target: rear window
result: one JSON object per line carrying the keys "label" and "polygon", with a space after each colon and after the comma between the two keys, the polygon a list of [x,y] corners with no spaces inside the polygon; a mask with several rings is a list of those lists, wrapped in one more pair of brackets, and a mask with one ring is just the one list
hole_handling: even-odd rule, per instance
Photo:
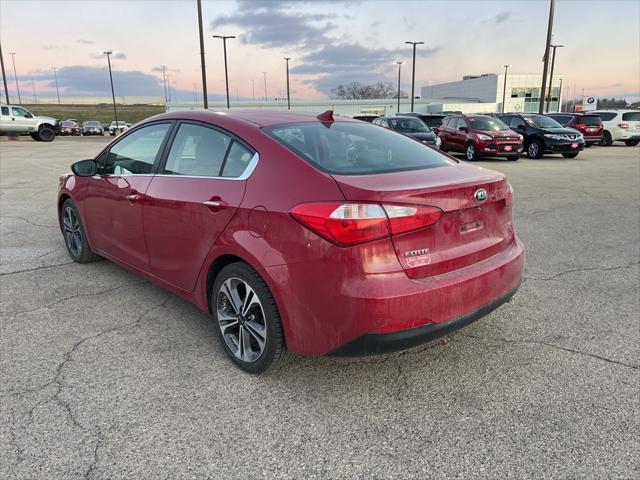
{"label": "rear window", "polygon": [[73,127],[75,126],[74,122],[70,121],[63,121],[62,123],[61,121],[61,126],[66,127]]}
{"label": "rear window", "polygon": [[584,115],[577,118],[577,123],[580,123],[586,125],[599,125],[602,121],[599,115]]}
{"label": "rear window", "polygon": [[331,123],[309,123],[277,126],[262,129],[270,136],[303,159],[323,171],[335,174],[358,175],[431,168],[455,164],[456,162],[435,150],[417,141],[395,132],[369,124],[335,122]]}
{"label": "rear window", "polygon": [[640,112],[627,112],[622,115],[622,120],[625,121],[640,121]]}
{"label": "rear window", "polygon": [[441,126],[443,122],[443,117],[437,117],[421,116],[420,119],[430,127],[433,128]]}
{"label": "rear window", "polygon": [[598,115],[602,120],[603,121],[609,121],[615,118],[617,114],[613,112],[600,112],[602,113],[598,113]]}

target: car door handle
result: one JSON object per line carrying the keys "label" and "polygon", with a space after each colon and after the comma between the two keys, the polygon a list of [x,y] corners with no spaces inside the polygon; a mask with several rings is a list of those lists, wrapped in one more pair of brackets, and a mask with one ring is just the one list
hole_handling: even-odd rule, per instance
{"label": "car door handle", "polygon": [[126,196],[126,199],[132,202],[138,201],[140,199],[140,195],[135,194],[131,194]]}
{"label": "car door handle", "polygon": [[210,207],[221,207],[224,205],[223,202],[219,201],[204,201],[203,204]]}

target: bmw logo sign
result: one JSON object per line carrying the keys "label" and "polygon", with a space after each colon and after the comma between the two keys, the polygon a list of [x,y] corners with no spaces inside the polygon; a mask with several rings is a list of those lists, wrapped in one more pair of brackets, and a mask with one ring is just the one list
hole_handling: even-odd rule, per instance
{"label": "bmw logo sign", "polygon": [[593,104],[595,102],[595,98],[593,97],[588,97],[587,99],[587,103],[589,104]]}

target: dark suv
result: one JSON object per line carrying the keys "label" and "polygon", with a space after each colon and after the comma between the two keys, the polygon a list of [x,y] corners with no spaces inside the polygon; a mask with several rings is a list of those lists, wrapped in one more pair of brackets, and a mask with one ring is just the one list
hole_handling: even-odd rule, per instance
{"label": "dark suv", "polygon": [[574,129],[564,127],[553,119],[545,115],[521,113],[509,113],[496,115],[515,131],[524,136],[524,148],[529,158],[541,158],[544,153],[560,153],[566,158],[575,158],[584,147],[584,139],[581,133]]}
{"label": "dark suv", "polygon": [[442,122],[446,115],[442,114],[432,114],[409,112],[411,113],[399,113],[398,116],[410,116],[418,118],[424,122],[428,126],[435,131],[436,128],[441,126]]}
{"label": "dark suv", "polygon": [[444,119],[443,123],[438,129],[438,135],[441,140],[441,149],[445,151],[453,151],[464,152],[468,161],[474,161],[483,156],[503,156],[510,160],[518,160],[523,148],[523,137],[512,130],[498,118],[486,115],[453,115]]}
{"label": "dark suv", "polygon": [[572,113],[550,113],[546,115],[554,119],[563,126],[576,129],[583,135],[585,142],[585,146],[588,147],[596,143],[600,143],[603,137],[604,130],[602,120],[599,116],[594,114]]}
{"label": "dark suv", "polygon": [[440,140],[434,132],[424,122],[417,118],[410,116],[390,116],[377,118],[371,123],[378,125],[394,130],[405,135],[413,138],[423,143],[436,148],[440,148]]}

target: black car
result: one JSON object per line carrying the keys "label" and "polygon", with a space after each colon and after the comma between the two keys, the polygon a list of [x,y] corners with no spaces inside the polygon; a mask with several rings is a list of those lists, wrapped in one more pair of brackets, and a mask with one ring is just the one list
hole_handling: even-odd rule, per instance
{"label": "black car", "polygon": [[371,123],[378,125],[397,131],[424,143],[439,149],[441,142],[437,135],[421,120],[412,116],[386,116],[377,118]]}
{"label": "black car", "polygon": [[560,153],[566,158],[575,158],[580,151],[584,149],[585,143],[583,136],[579,131],[571,128],[566,128],[548,116],[536,114],[516,113],[495,115],[513,130],[524,136],[524,150],[529,158],[541,158],[544,153]]}
{"label": "black car", "polygon": [[422,113],[411,112],[407,113],[399,113],[398,116],[410,116],[415,117],[420,119],[428,126],[433,130],[441,126],[443,119],[448,115],[440,114],[432,114]]}

